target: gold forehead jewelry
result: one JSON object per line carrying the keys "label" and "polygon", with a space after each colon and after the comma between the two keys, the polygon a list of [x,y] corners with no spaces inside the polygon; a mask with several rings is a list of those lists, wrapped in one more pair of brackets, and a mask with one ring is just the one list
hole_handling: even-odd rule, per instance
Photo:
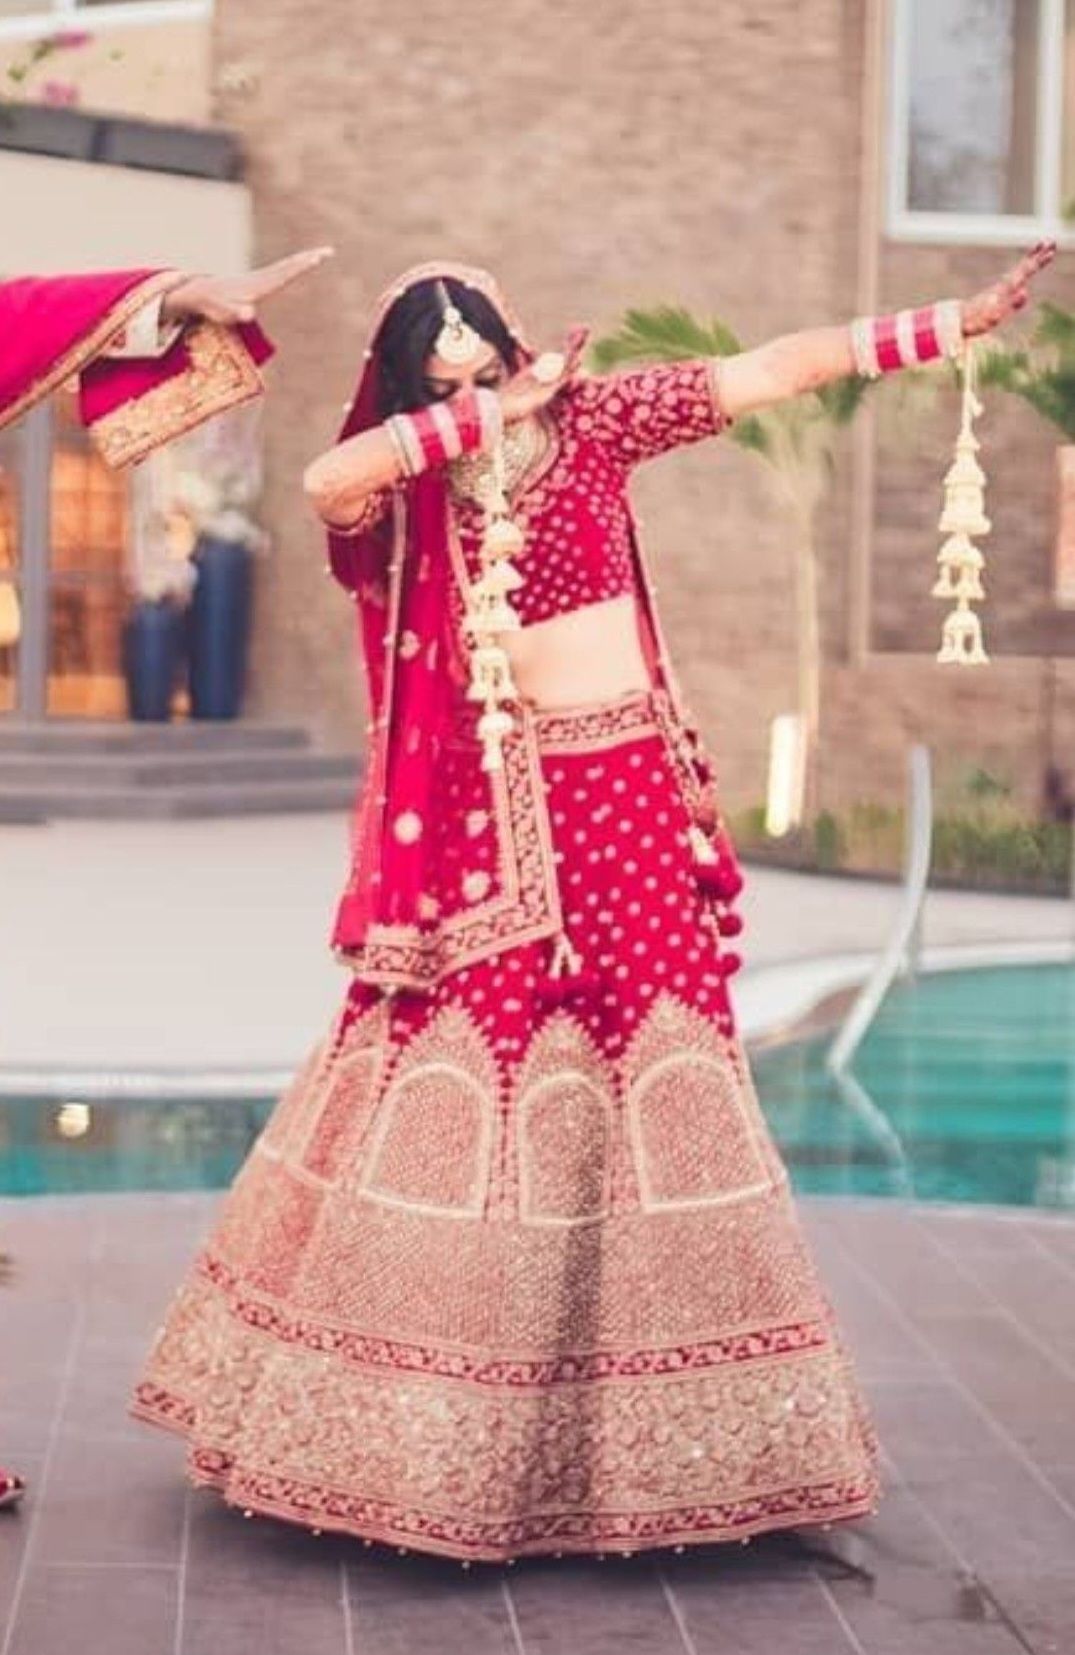
{"label": "gold forehead jewelry", "polygon": [[437,355],[445,362],[455,367],[461,367],[470,363],[479,354],[483,342],[481,337],[464,319],[460,312],[453,304],[443,282],[438,282],[437,287],[442,307],[443,325],[436,338],[434,348]]}
{"label": "gold forehead jewelry", "polygon": [[550,351],[541,354],[534,362],[531,368],[531,373],[533,377],[539,384],[546,385],[552,384],[562,376],[565,366],[565,358],[562,353]]}

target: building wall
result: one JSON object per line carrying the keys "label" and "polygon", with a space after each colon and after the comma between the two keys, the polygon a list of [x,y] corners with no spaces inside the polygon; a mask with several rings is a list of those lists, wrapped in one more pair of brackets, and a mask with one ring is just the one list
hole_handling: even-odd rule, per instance
{"label": "building wall", "polygon": [[18,258],[12,272],[60,273],[73,270],[155,266],[240,272],[248,267],[251,253],[251,201],[246,185],[215,180],[0,150],[0,194],[7,222],[18,229],[0,251],[0,271],[8,257]]}
{"label": "building wall", "polygon": [[[362,717],[350,605],[322,573],[321,540],[300,499],[302,466],[331,436],[358,369],[367,319],[378,291],[405,265],[445,253],[493,267],[540,340],[553,343],[576,319],[608,328],[629,304],[674,300],[729,320],[749,343],[783,330],[850,317],[859,300],[859,223],[874,180],[861,175],[866,7],[860,0],[666,0],[660,11],[603,0],[535,9],[530,0],[401,0],[387,13],[366,1],[218,0],[216,23],[217,116],[246,140],[263,257],[307,242],[334,241],[339,259],[308,288],[281,301],[273,320],[282,351],[268,417],[270,514],[277,550],[260,583],[253,684],[255,711],[300,713],[334,741],[358,745]],[[868,658],[857,666],[849,657],[852,455],[845,440],[820,532],[826,650],[824,796],[829,801],[898,793],[907,739],[929,739],[946,773],[989,760],[1034,797],[1046,740],[1071,745],[1073,701],[1069,678],[1033,656],[1069,643],[1045,613],[1051,442],[1021,410],[991,408],[985,428],[997,526],[989,621],[994,647],[1012,658],[991,672],[959,673],[932,663],[941,614],[930,599],[940,487],[956,416],[951,398],[914,437],[894,439],[881,413]],[[733,807],[762,797],[770,718],[794,705],[793,564],[789,531],[763,466],[729,440],[658,462],[637,478],[637,493],[669,635],[690,700],[719,757],[726,797]],[[884,246],[878,298],[893,302],[970,288],[997,268],[998,254]]]}
{"label": "building wall", "polygon": [[[263,256],[308,241],[332,240],[340,256],[315,285],[281,304],[274,326],[283,348],[269,420],[271,517],[277,537],[276,561],[260,589],[254,693],[259,710],[299,710],[338,740],[355,741],[360,727],[348,602],[322,577],[319,537],[299,498],[303,463],[329,438],[358,368],[367,318],[376,293],[404,265],[442,253],[467,256],[495,269],[539,338],[554,342],[575,319],[609,327],[627,304],[673,299],[726,317],[749,339],[849,312],[854,206],[845,183],[857,143],[857,108],[847,93],[849,56],[855,61],[857,7],[837,0],[813,0],[810,35],[804,41],[799,0],[719,0],[707,7],[667,0],[660,13],[603,0],[536,10],[527,0],[468,0],[447,9],[429,0],[404,0],[388,14],[352,0],[273,0],[258,7],[222,0],[217,11],[217,69],[248,90],[219,97],[218,115],[246,139]],[[790,699],[793,667],[787,536],[759,464],[727,441],[661,462],[639,479],[638,494],[673,647],[700,718],[718,736],[730,784],[747,794],[761,786],[766,721]],[[843,561],[832,557],[830,602],[837,608]]]}
{"label": "building wall", "polygon": [[147,117],[177,124],[199,124],[208,121],[211,101],[211,25],[209,17],[102,26],[90,8],[73,19],[78,31],[86,30],[90,37],[84,45],[57,50],[31,70],[24,82],[13,83],[10,72],[25,67],[34,39],[46,36],[57,27],[57,19],[43,19],[34,32],[0,33],[0,82],[4,95],[35,102],[63,98],[88,111]]}

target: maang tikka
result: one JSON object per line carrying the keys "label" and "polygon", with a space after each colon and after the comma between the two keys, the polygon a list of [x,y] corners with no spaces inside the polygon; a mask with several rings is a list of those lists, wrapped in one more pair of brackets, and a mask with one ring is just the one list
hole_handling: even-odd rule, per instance
{"label": "maang tikka", "polygon": [[435,352],[443,361],[455,367],[464,367],[473,361],[479,353],[482,345],[482,338],[465,320],[453,302],[443,280],[437,282],[437,293],[442,307],[443,323],[434,343]]}

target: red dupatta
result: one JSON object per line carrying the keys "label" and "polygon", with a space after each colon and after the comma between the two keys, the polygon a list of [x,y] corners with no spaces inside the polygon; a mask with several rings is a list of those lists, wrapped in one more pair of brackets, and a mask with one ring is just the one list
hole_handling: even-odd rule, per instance
{"label": "red dupatta", "polygon": [[214,414],[259,394],[264,387],[257,367],[272,354],[272,346],[255,323],[231,329],[200,322],[185,328],[176,343],[160,358],[108,360],[100,355],[110,341],[144,306],[183,280],[176,271],[135,270],[54,277],[29,277],[0,282],[0,427],[16,420],[74,376],[81,375],[81,412],[107,461],[117,465],[131,463]]}
{"label": "red dupatta", "polygon": [[[419,934],[437,924],[421,912],[436,761],[449,710],[465,678],[452,616],[453,583],[448,488],[442,473],[428,473],[395,489],[390,517],[364,535],[328,533],[328,560],[335,576],[356,598],[371,720],[367,767],[352,834],[352,876],[337,912],[332,942],[341,954],[362,948],[378,930]],[[533,354],[489,274],[465,265],[438,262],[411,268],[382,297],[376,309],[364,369],[337,440],[341,442],[383,421],[380,334],[392,304],[420,280],[454,278],[483,293],[499,311],[523,360]],[[405,973],[389,968],[385,980],[394,981]]]}
{"label": "red dupatta", "polygon": [[[356,598],[371,720],[367,768],[353,822],[351,878],[336,912],[332,941],[337,956],[365,980],[389,986],[428,987],[450,966],[529,937],[554,936],[561,927],[560,905],[546,824],[536,824],[545,862],[534,883],[543,894],[517,906],[506,924],[471,928],[477,941],[469,955],[457,947],[438,949],[437,938],[446,916],[423,911],[430,876],[431,825],[437,805],[437,760],[449,715],[467,680],[452,600],[462,573],[454,549],[449,493],[443,474],[427,473],[392,490],[392,512],[366,533],[327,533],[331,572]],[[384,296],[377,307],[364,371],[337,440],[343,441],[382,420],[380,334],[390,306],[419,280],[453,277],[478,290],[497,307],[524,361],[534,355],[491,275],[466,266],[436,263],[410,269]],[[638,552],[640,633],[652,681],[679,700],[655,614],[649,580]],[[544,814],[544,795],[523,761],[510,760],[504,786],[522,800],[519,810],[491,808],[506,832],[528,812]],[[500,844],[500,869],[511,868],[517,847]]]}

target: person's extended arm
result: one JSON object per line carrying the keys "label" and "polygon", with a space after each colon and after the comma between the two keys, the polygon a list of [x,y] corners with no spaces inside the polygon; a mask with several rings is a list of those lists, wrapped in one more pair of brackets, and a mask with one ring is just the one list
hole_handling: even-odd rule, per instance
{"label": "person's extended arm", "polygon": [[332,255],[330,247],[303,250],[243,275],[228,277],[176,274],[172,286],[149,301],[107,344],[100,354],[109,359],[137,360],[158,357],[168,352],[188,321],[203,320],[227,326],[255,320],[258,305],[306,275]]}
{"label": "person's extended arm", "polygon": [[[879,372],[917,359],[911,338],[909,354],[886,323],[894,318],[861,324],[857,349],[853,330],[845,326],[822,327],[780,336],[761,346],[720,360],[719,388],[722,411],[730,419],[773,405],[871,367]],[[955,307],[954,343],[992,331],[1027,304],[1030,281],[1053,260],[1056,250],[1055,242],[1041,242],[990,287],[961,304],[950,301]],[[889,356],[877,363],[874,327],[889,349]],[[873,354],[872,365],[861,361],[862,353]]]}

